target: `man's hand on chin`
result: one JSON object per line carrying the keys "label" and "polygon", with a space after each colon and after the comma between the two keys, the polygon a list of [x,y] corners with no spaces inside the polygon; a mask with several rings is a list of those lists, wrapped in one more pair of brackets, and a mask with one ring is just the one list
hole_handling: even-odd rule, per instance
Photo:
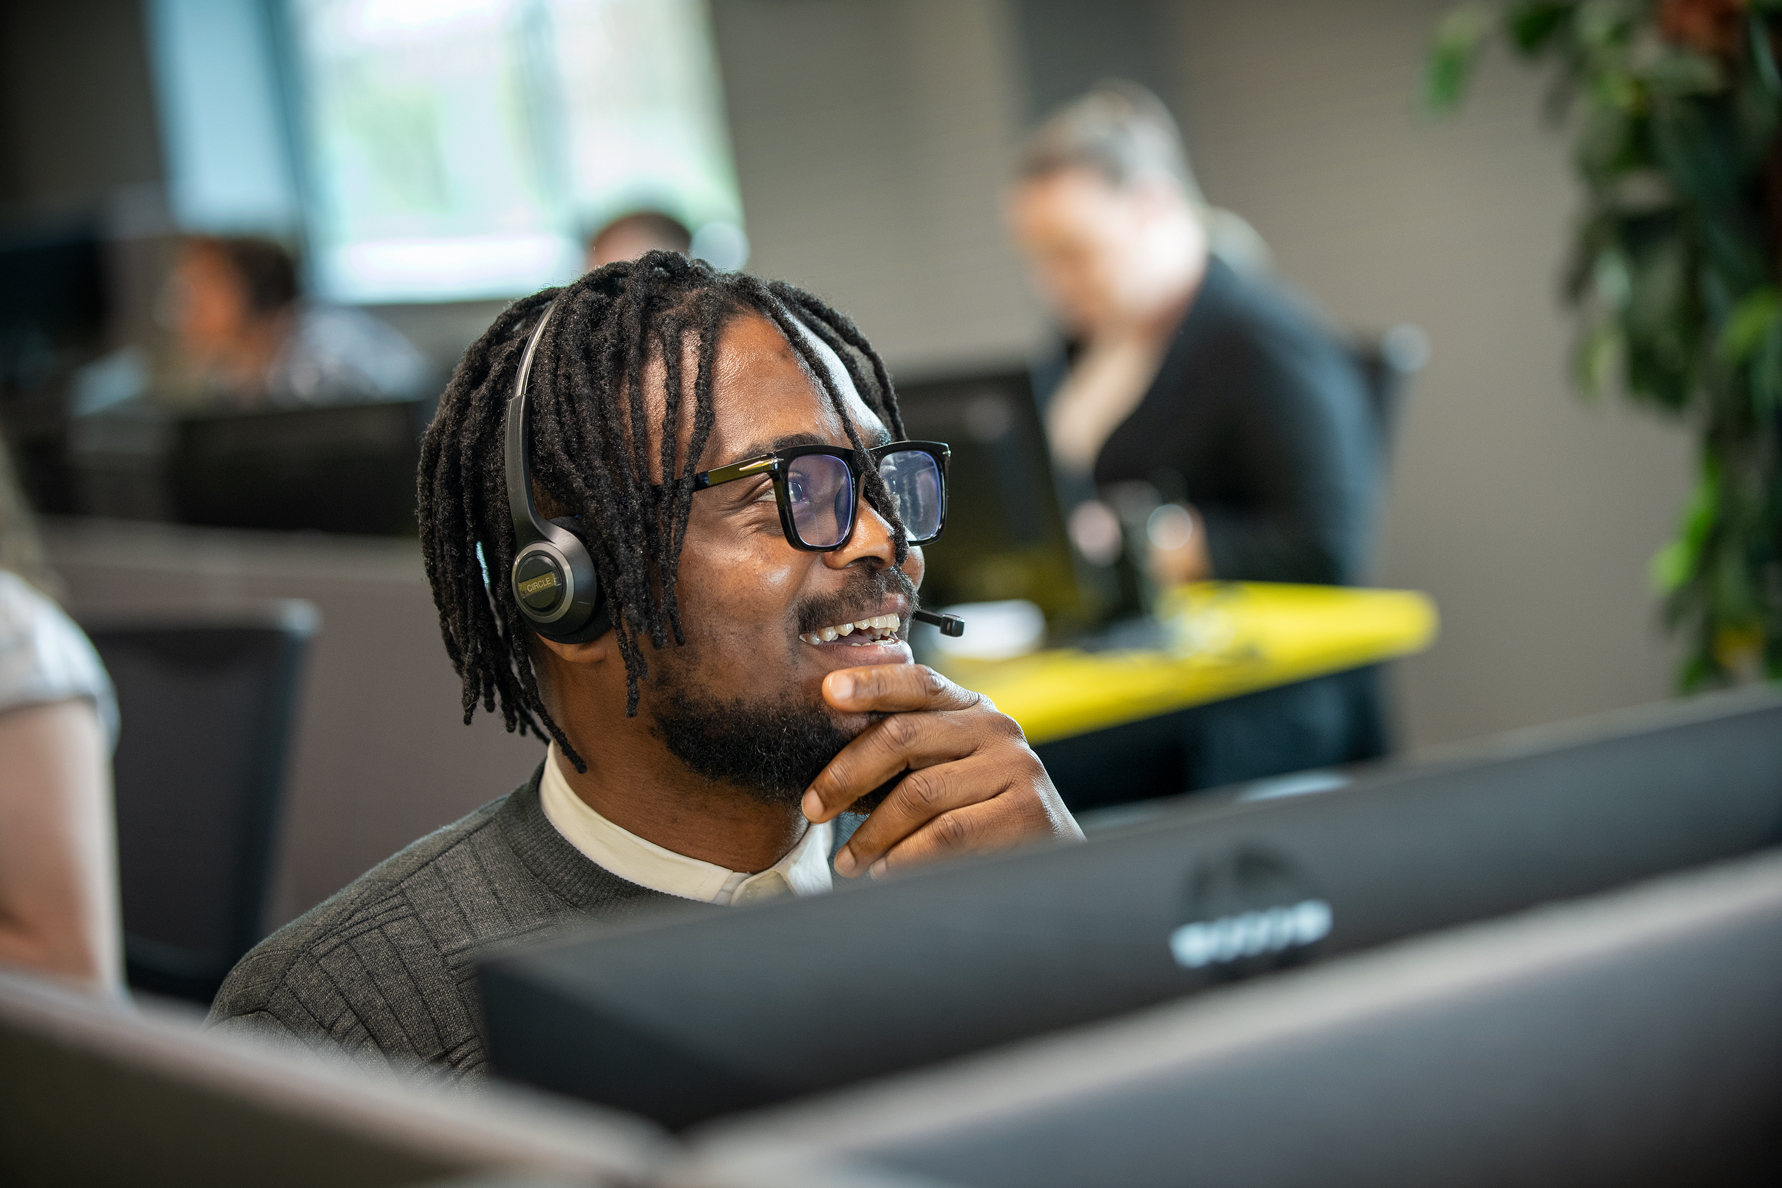
{"label": "man's hand on chin", "polygon": [[824,699],[839,712],[886,712],[836,755],[805,794],[802,811],[814,822],[827,821],[900,773],[908,772],[835,857],[835,870],[848,878],[869,870],[874,875],[954,854],[994,851],[1031,841],[1081,839],[1081,832],[1018,725],[979,694],[963,689],[926,666],[904,664],[858,667],[830,672],[822,685]]}

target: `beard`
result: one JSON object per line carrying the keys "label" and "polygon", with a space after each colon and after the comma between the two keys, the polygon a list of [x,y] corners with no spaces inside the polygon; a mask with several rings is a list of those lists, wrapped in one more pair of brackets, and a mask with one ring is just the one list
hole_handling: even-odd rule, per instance
{"label": "beard", "polygon": [[[672,755],[694,774],[715,783],[732,786],[753,799],[773,805],[795,805],[828,764],[859,732],[846,729],[820,695],[811,700],[795,689],[782,696],[720,698],[707,694],[697,675],[697,658],[689,649],[661,668],[658,695],[650,712],[654,729]],[[844,592],[807,600],[798,607],[798,632],[805,633],[850,617],[862,605],[880,601],[889,590],[901,591],[915,605],[915,586],[899,568],[888,568],[860,575]],[[868,812],[879,804],[902,777],[902,772],[854,802],[848,812]],[[865,715],[869,723],[889,715],[874,712]]]}
{"label": "beard", "polygon": [[690,772],[714,782],[734,786],[755,800],[778,805],[796,805],[823,769],[855,737],[841,727],[825,703],[788,704],[784,701],[697,698],[684,688],[675,688],[653,712],[654,727],[668,749]]}

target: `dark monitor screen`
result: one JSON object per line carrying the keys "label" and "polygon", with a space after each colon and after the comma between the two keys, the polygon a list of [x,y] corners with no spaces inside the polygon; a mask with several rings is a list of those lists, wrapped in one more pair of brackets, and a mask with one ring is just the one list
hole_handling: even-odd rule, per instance
{"label": "dark monitor screen", "polygon": [[946,441],[953,451],[948,473],[948,521],[942,538],[924,547],[927,568],[922,594],[928,606],[1025,598],[1041,607],[1054,634],[1088,625],[1099,611],[1095,587],[1085,582],[1069,543],[1029,377],[1024,369],[1012,368],[898,385],[898,400],[907,433],[912,439]]}
{"label": "dark monitor screen", "polygon": [[778,1183],[869,1183],[886,1188],[1069,1188],[1096,1183],[1148,1188],[1187,1184],[1320,1185],[1330,1188],[1496,1188],[1501,1185],[1748,1185],[1782,1183],[1782,873],[1782,853],[1771,851],[1578,901],[1441,933],[995,1053],[714,1126],[695,1138],[697,1174],[670,1183],[725,1188]]}
{"label": "dark monitor screen", "polygon": [[960,863],[875,886],[639,928],[602,930],[489,961],[481,970],[492,1054],[503,1074],[680,1125],[822,1091],[1122,1013],[1271,971],[1775,845],[1782,830],[1782,695],[1758,689],[1661,706],[1489,745],[1465,756],[1383,770],[1333,792],[1255,800],[1210,797],[1074,846]]}
{"label": "dark monitor screen", "polygon": [[415,534],[415,477],[419,464],[420,440],[436,400],[366,401],[289,410],[214,414],[184,418],[178,423],[174,450],[167,467],[170,494],[176,519],[188,524],[259,529],[303,529],[356,534],[411,535]]}
{"label": "dark monitor screen", "polygon": [[94,228],[81,224],[0,233],[0,348],[12,353],[25,345],[14,341],[20,335],[40,335],[46,345],[75,341],[89,343],[97,341],[108,313],[102,249]]}

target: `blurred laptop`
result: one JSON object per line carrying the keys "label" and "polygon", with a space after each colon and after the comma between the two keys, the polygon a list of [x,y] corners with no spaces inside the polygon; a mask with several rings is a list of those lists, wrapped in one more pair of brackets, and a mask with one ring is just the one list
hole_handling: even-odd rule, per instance
{"label": "blurred laptop", "polygon": [[[910,439],[946,441],[951,447],[947,523],[943,538],[923,548],[928,566],[921,597],[928,606],[1027,601],[1043,613],[1047,638],[1054,641],[1081,633],[1138,608],[1120,597],[1115,577],[1088,564],[1072,548],[1029,373],[1023,366],[898,385],[898,400]],[[976,641],[968,630],[966,647]]]}

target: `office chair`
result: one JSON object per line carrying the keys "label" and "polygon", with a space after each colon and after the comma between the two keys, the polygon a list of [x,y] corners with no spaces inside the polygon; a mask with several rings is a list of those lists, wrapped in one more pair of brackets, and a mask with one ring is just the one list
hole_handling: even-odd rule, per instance
{"label": "office chair", "polygon": [[[1413,377],[1426,365],[1432,351],[1428,335],[1415,324],[1401,323],[1378,336],[1356,335],[1349,351],[1361,375],[1376,434],[1379,484],[1383,491],[1388,479],[1398,423]],[[1351,762],[1382,758],[1391,751],[1387,706],[1380,666],[1374,665],[1326,677],[1332,697],[1347,702],[1353,727],[1349,747]]]}
{"label": "office chair", "polygon": [[1389,459],[1400,413],[1413,376],[1425,366],[1431,354],[1431,346],[1427,334],[1415,324],[1403,323],[1376,338],[1360,335],[1350,349],[1364,380],[1366,394],[1378,433],[1382,461]]}
{"label": "office chair", "polygon": [[319,618],[306,601],[275,601],[218,611],[134,612],[84,625],[116,685],[122,726],[115,758],[115,794],[127,979],[132,987],[209,1005],[232,965],[260,939],[274,836],[303,659]]}

